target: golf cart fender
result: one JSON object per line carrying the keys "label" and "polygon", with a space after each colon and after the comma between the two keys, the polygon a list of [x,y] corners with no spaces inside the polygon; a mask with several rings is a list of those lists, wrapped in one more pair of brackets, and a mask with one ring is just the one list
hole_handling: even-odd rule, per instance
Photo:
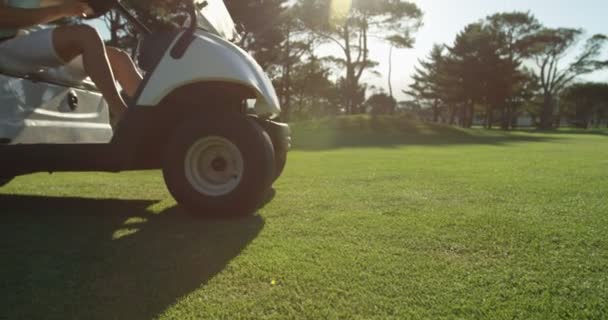
{"label": "golf cart fender", "polygon": [[[176,89],[192,84],[224,82],[243,86],[252,90],[252,97],[257,99],[254,109],[257,115],[272,117],[280,113],[280,105],[274,88],[269,78],[252,56],[237,46],[221,38],[205,32],[196,35],[183,55],[175,57],[173,47],[178,46],[180,41],[175,41],[154,70],[137,101],[137,106],[156,106]],[[177,39],[181,38],[184,34],[180,34]]]}

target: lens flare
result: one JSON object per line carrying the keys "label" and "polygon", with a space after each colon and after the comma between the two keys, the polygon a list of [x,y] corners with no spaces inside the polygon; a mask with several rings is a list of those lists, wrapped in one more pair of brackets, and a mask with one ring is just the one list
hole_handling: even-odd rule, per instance
{"label": "lens flare", "polygon": [[352,0],[332,0],[330,8],[330,21],[341,23],[346,20],[351,9],[352,4]]}

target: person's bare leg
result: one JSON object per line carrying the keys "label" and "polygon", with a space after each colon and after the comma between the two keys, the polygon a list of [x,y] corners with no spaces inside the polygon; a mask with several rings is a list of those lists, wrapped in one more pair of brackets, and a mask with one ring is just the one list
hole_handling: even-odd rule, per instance
{"label": "person's bare leg", "polygon": [[120,95],[116,87],[115,80],[106,52],[105,45],[96,30],[90,26],[82,25],[76,26],[66,26],[56,28],[53,33],[53,44],[56,52],[63,61],[70,61],[77,56],[82,54],[85,71],[89,75],[108,103],[111,111],[116,117],[120,118],[127,108],[126,104]]}
{"label": "person's bare leg", "polygon": [[133,97],[142,81],[142,77],[130,56],[125,52],[119,49],[112,47],[107,47],[106,49],[110,64],[116,79],[120,84],[129,97]]}

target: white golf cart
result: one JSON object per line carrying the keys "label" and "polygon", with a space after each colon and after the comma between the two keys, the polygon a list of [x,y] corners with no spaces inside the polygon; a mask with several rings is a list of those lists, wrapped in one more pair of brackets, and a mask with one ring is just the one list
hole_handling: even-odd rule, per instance
{"label": "white golf cart", "polygon": [[124,15],[140,32],[140,44],[138,50],[138,64],[145,73],[144,81],[115,133],[110,125],[107,104],[88,80],[68,78],[55,70],[42,70],[34,74],[20,72],[18,64],[0,62],[0,186],[17,176],[37,172],[96,171],[113,172],[133,170],[162,169],[167,187],[179,204],[195,214],[208,215],[239,215],[253,213],[264,199],[272,184],[282,172],[289,146],[289,126],[272,120],[281,112],[277,97],[269,79],[253,58],[229,41],[237,37],[233,22],[222,0],[195,1],[189,10],[188,27],[155,32],[145,25],[117,0],[89,0],[98,16],[113,7]]}

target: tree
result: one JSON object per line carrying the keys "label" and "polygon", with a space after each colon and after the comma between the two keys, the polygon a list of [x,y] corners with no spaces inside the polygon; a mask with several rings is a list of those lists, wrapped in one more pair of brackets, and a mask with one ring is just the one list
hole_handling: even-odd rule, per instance
{"label": "tree", "polygon": [[432,111],[432,122],[438,122],[441,115],[441,104],[445,101],[443,81],[445,80],[445,65],[444,46],[435,44],[426,60],[419,60],[419,67],[415,67],[415,72],[412,78],[415,81],[409,86],[409,90],[404,90],[403,92],[413,97],[420,106],[429,106]]}
{"label": "tree", "polygon": [[602,122],[608,118],[608,83],[577,83],[568,87],[562,92],[561,97],[562,114],[568,118],[569,122],[578,127],[589,128],[594,124],[598,128]]}
{"label": "tree", "polygon": [[444,86],[448,88],[449,99],[460,105],[459,119],[462,127],[472,127],[476,106],[485,106],[485,125],[489,127],[493,124],[494,107],[503,100],[506,94],[504,74],[509,72],[512,67],[507,61],[499,56],[496,38],[480,22],[467,25],[464,30],[458,34],[453,46],[448,47],[449,55],[446,59],[446,71],[449,75]]}
{"label": "tree", "polygon": [[292,90],[293,100],[291,112],[294,118],[303,119],[307,119],[313,117],[320,117],[328,115],[335,115],[339,113],[339,100],[340,98],[338,86],[329,80],[330,69],[326,67],[324,61],[311,54],[306,61],[300,63],[294,64],[292,72]]}
{"label": "tree", "polygon": [[137,36],[135,31],[118,11],[112,10],[102,17],[102,19],[111,37],[106,42],[106,44],[111,46],[125,49],[133,54],[135,53],[135,49],[137,45]]}
{"label": "tree", "polygon": [[587,74],[608,66],[608,60],[604,61],[596,59],[600,56],[603,46],[608,39],[605,35],[597,34],[588,39],[576,59],[565,67],[561,67],[561,62],[569,51],[577,42],[581,38],[583,31],[579,29],[558,28],[554,29],[546,28],[539,32],[534,40],[535,46],[531,54],[537,66],[536,77],[542,90],[543,102],[540,114],[540,121],[539,128],[544,129],[551,129],[554,124],[555,97],[570,83],[580,75]]}
{"label": "tree", "polygon": [[241,31],[241,39],[239,45],[240,46],[251,53],[262,68],[267,69],[273,65],[275,61],[280,60],[282,51],[281,45],[285,39],[285,31],[284,27],[285,23],[289,23],[292,18],[287,11],[288,0],[259,0],[253,1],[231,0],[225,0],[225,3],[233,18],[236,24],[242,26]]}
{"label": "tree", "polygon": [[529,68],[523,67],[518,71],[514,89],[505,106],[505,110],[501,119],[501,129],[506,130],[511,129],[516,127],[518,117],[524,113],[528,116],[535,117],[538,103],[534,102],[538,99],[539,86],[535,79],[534,74]]}
{"label": "tree", "polygon": [[[186,0],[127,0],[123,1],[127,8],[131,8],[134,15],[148,26],[151,26],[153,30],[169,30],[184,21],[186,9],[193,2]],[[110,35],[110,38],[106,44],[124,49],[134,54],[137,44],[137,30],[116,10],[111,10],[101,18],[105,24]]]}
{"label": "tree", "polygon": [[387,115],[391,115],[395,113],[396,105],[397,107],[397,102],[394,98],[389,95],[385,93],[381,92],[382,93],[377,93],[369,97],[365,103],[370,110],[371,114],[376,115],[384,114]]}
{"label": "tree", "polygon": [[306,31],[300,20],[296,18],[299,14],[297,6],[291,6],[284,14],[287,18],[283,20],[282,29],[284,39],[280,46],[281,53],[279,57],[275,62],[278,71],[278,75],[275,80],[277,93],[281,102],[282,110],[281,116],[284,121],[289,121],[290,117],[292,100],[294,89],[292,76],[294,67],[302,62],[306,57],[310,58],[311,63],[315,62],[317,58],[313,55],[318,39],[312,34]]}
{"label": "tree", "polygon": [[501,114],[501,129],[506,130],[512,127],[518,109],[522,104],[522,97],[527,97],[528,94],[527,89],[531,88],[529,73],[525,70],[518,68],[526,58],[530,56],[534,43],[534,39],[537,34],[543,27],[540,23],[530,12],[510,12],[506,13],[499,13],[486,17],[484,24],[498,41],[498,46],[499,54],[507,60],[508,65],[513,66],[503,75],[507,88],[511,91],[505,96],[506,100],[502,103]]}
{"label": "tree", "polygon": [[316,0],[302,0],[301,6],[302,10],[301,19],[310,30],[327,41],[336,45],[341,49],[343,56],[336,60],[343,64],[345,71],[344,82],[346,111],[352,114],[358,110],[355,100],[360,88],[359,84],[362,74],[373,65],[369,57],[368,38],[376,32],[381,32],[385,40],[403,47],[411,47],[413,41],[411,34],[421,26],[422,12],[413,2],[388,0],[378,0],[374,1],[364,0],[340,1]]}

